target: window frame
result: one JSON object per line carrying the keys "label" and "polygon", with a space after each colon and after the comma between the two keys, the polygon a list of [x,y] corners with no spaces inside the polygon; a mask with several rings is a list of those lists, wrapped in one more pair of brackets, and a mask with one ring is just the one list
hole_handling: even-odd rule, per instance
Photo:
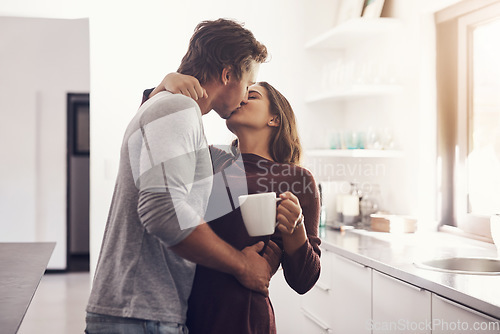
{"label": "window frame", "polygon": [[[468,188],[467,159],[471,134],[469,130],[473,115],[472,110],[473,105],[472,94],[473,86],[472,59],[472,36],[475,28],[490,21],[500,17],[500,1],[485,0],[480,2],[473,0],[460,3],[454,12],[452,8],[446,10],[446,15],[436,15],[436,27],[438,44],[441,30],[441,41],[443,41],[447,33],[449,38],[456,37],[449,49],[437,47],[438,114],[438,163],[440,175],[438,187],[438,217],[440,217],[440,225],[451,225],[470,235],[482,237],[491,242],[491,234],[489,220],[489,216],[470,214],[468,210]],[[456,77],[456,87],[444,88],[448,84],[453,83]],[[444,64],[445,59],[451,61],[440,69],[439,64]]]}

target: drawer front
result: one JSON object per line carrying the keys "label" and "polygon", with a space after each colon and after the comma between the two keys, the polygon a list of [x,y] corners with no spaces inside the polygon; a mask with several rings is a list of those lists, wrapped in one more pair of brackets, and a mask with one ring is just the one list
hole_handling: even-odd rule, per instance
{"label": "drawer front", "polygon": [[302,309],[316,317],[322,322],[328,325],[333,310],[332,285],[332,258],[333,254],[330,251],[322,250],[321,261],[321,271],[319,279],[313,288],[301,297],[301,305]]}
{"label": "drawer front", "polygon": [[302,298],[302,310],[309,314],[321,324],[327,327],[331,333],[370,333],[371,307],[371,269],[365,266],[328,251],[324,251],[322,258],[322,275],[315,287]]}
{"label": "drawer front", "polygon": [[325,323],[314,314],[306,309],[302,308],[302,315],[303,318],[302,323],[302,329],[301,333],[314,334],[329,334],[333,333],[329,325]]}
{"label": "drawer front", "polygon": [[277,333],[294,334],[303,334],[301,328],[302,314],[300,308],[300,300],[301,296],[295,292],[292,288],[290,288],[284,278],[283,272],[282,268],[272,277],[269,289],[270,293],[270,298],[274,308]]}

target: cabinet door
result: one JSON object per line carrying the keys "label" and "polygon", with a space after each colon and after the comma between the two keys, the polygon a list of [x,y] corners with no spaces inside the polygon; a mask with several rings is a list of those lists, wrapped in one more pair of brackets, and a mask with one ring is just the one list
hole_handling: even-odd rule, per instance
{"label": "cabinet door", "polygon": [[269,292],[275,315],[277,330],[277,334],[302,334],[301,328],[302,326],[302,314],[300,310],[300,295],[290,288],[285,280],[282,269],[279,269],[273,277],[270,282]]}
{"label": "cabinet door", "polygon": [[461,305],[439,296],[432,294],[432,317],[433,333],[451,333],[455,334],[466,333],[500,333],[500,321],[481,313]]}
{"label": "cabinet door", "polygon": [[431,333],[431,293],[418,287],[409,284],[400,280],[373,270],[372,278],[373,300],[373,317],[371,327],[374,333],[402,332],[421,333]]}
{"label": "cabinet door", "polygon": [[322,249],[321,252],[321,269],[320,276],[314,287],[301,297],[301,302],[302,316],[304,328],[302,329],[302,333],[307,333],[308,330],[311,330],[311,326],[326,332],[330,329],[332,308],[332,258],[334,254],[328,250]]}
{"label": "cabinet door", "polygon": [[344,333],[371,333],[369,325],[371,318],[371,292],[372,269],[333,253],[332,266],[332,307],[330,311],[332,332],[341,334]]}
{"label": "cabinet door", "polygon": [[304,316],[304,328],[303,333],[308,333],[312,326],[321,332],[330,333],[370,333],[371,305],[371,269],[331,252],[324,251],[322,257],[322,276],[314,288],[302,298],[302,309]]}

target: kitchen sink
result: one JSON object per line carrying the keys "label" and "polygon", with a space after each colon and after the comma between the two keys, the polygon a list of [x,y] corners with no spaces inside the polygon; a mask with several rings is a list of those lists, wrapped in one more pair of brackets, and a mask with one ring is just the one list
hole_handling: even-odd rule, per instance
{"label": "kitchen sink", "polygon": [[500,275],[500,260],[495,258],[485,258],[463,257],[450,257],[452,258],[435,259],[414,263],[417,267],[425,269],[460,274],[489,275]]}

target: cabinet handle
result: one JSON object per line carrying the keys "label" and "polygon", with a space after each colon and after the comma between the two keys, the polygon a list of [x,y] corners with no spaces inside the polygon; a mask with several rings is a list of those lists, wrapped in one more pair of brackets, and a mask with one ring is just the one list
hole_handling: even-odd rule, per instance
{"label": "cabinet handle", "polygon": [[317,317],[311,313],[311,312],[306,309],[302,307],[301,310],[304,316],[306,317],[313,322],[319,327],[326,333],[331,333],[331,330],[328,325],[327,325]]}
{"label": "cabinet handle", "polygon": [[423,292],[426,291],[422,288],[408,283],[403,281],[399,281],[401,284],[410,288],[419,292]]}
{"label": "cabinet handle", "polygon": [[369,268],[369,267],[363,264],[347,258],[343,256],[339,255],[336,256],[342,260],[340,261],[348,262],[346,263],[352,264],[361,268]]}
{"label": "cabinet handle", "polygon": [[388,279],[392,280],[397,283],[402,284],[400,285],[406,286],[414,290],[419,292],[423,292],[426,291],[426,290],[422,288],[406,282],[394,277],[388,275],[377,271],[377,272],[380,276],[385,277]]}
{"label": "cabinet handle", "polygon": [[331,290],[330,287],[329,288],[326,284],[319,282],[318,282],[314,285],[321,290],[326,291],[324,292],[329,292]]}

